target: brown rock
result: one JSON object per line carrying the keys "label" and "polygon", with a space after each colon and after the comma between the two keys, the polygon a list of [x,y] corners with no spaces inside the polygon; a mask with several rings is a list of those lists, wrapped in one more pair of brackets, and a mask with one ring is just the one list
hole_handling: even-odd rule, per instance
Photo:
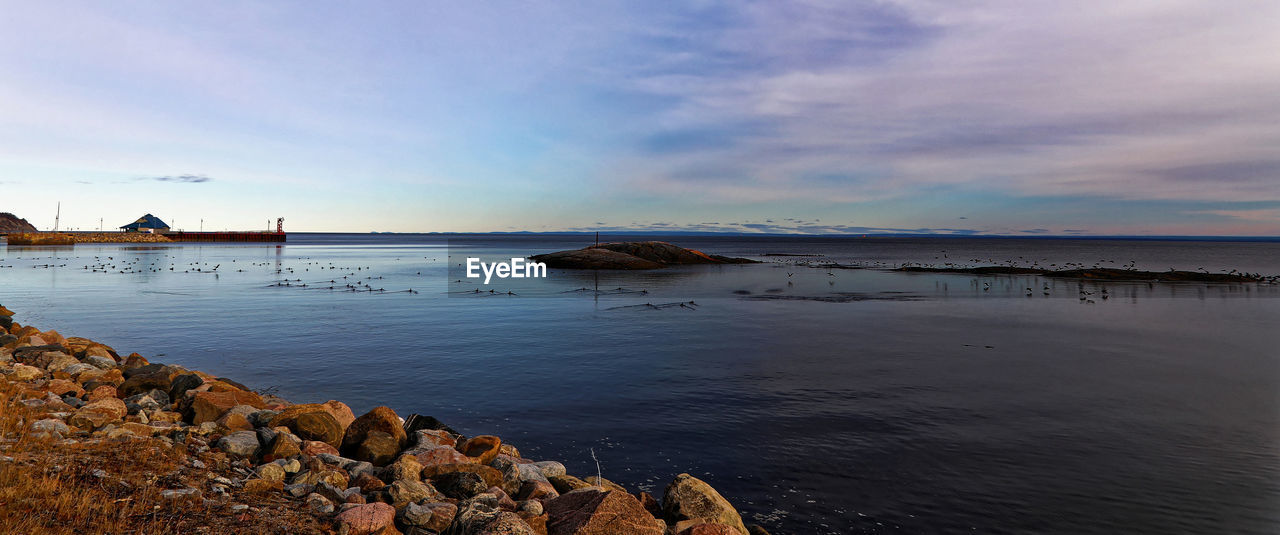
{"label": "brown rock", "polygon": [[265,494],[271,492],[281,491],[283,488],[283,481],[272,481],[258,478],[260,479],[251,479],[244,482],[244,491],[251,494]]}
{"label": "brown rock", "polygon": [[444,501],[446,497],[429,484],[414,480],[400,480],[389,485],[384,489],[396,509],[403,508],[406,504],[419,502],[427,498],[433,501]]}
{"label": "brown rock", "polygon": [[454,436],[443,430],[438,430],[422,429],[414,432],[413,440],[415,448],[428,448],[436,446],[448,446],[452,447],[456,446],[456,440]]}
{"label": "brown rock", "polygon": [[336,448],[340,445],[343,435],[343,429],[340,423],[329,412],[317,411],[299,415],[290,422],[289,428],[303,440],[312,440],[324,442]]}
{"label": "brown rock", "polygon": [[318,470],[311,470],[298,474],[293,481],[294,484],[305,484],[316,485],[320,483],[327,483],[337,488],[344,489],[348,488],[348,477],[344,470],[336,469],[320,469]]}
{"label": "brown rock", "polygon": [[556,490],[561,494],[565,494],[577,489],[592,487],[592,485],[572,475],[551,476],[548,479]]}
{"label": "brown rock", "polygon": [[80,410],[96,410],[105,412],[110,415],[113,420],[122,420],[128,413],[125,403],[121,400],[116,398],[104,398],[84,405]]}
{"label": "brown rock", "polygon": [[663,525],[647,512],[636,498],[624,492],[594,488],[589,488],[570,492],[545,503],[546,511],[549,516],[547,527],[548,535],[663,535]]}
{"label": "brown rock", "polygon": [[91,402],[106,398],[113,398],[117,397],[117,391],[114,386],[106,385],[102,385],[96,387],[88,393],[87,399]]}
{"label": "brown rock", "polygon": [[[695,523],[702,521],[684,521],[677,523],[675,527],[677,535],[742,535],[733,528],[722,524],[700,523]],[[688,527],[683,526],[687,522],[695,522],[693,525]]]}
{"label": "brown rock", "polygon": [[648,512],[656,518],[661,518],[663,515],[661,505],[650,493],[641,491],[637,496],[637,499]]}
{"label": "brown rock", "polygon": [[260,409],[265,407],[261,399],[256,393],[238,390],[219,392],[208,391],[195,393],[190,404],[190,415],[192,425],[198,425],[202,423],[215,421],[228,410],[237,405],[248,405]]}
{"label": "brown rock", "polygon": [[453,521],[458,509],[456,505],[445,502],[430,502],[421,504],[409,504],[401,512],[405,524],[439,533],[445,531]]}
{"label": "brown rock", "polygon": [[302,415],[320,412],[329,414],[334,420],[338,429],[336,442],[325,439],[317,438],[311,440],[322,440],[336,446],[340,445],[343,434],[348,426],[353,422],[354,418],[350,408],[341,402],[331,400],[322,404],[302,404],[288,406],[279,414],[272,418],[269,424],[270,427],[286,426],[294,429],[296,420]]}
{"label": "brown rock", "polygon": [[150,421],[154,423],[177,423],[183,421],[180,413],[168,411],[153,411],[149,417]]}
{"label": "brown rock", "polygon": [[359,474],[350,482],[350,484],[361,489],[362,492],[367,493],[379,490],[387,485],[382,480],[366,471]]}
{"label": "brown rock", "polygon": [[492,487],[501,487],[502,483],[502,473],[493,467],[471,463],[452,463],[448,464],[438,464],[424,467],[420,470],[422,479],[434,479],[439,476],[450,473],[461,472],[468,472],[475,473],[481,476],[487,486]]}
{"label": "brown rock", "polygon": [[127,397],[137,394],[148,392],[153,389],[158,389],[167,393],[171,385],[170,371],[166,369],[162,369],[151,373],[135,375],[126,379],[119,389],[123,396]]}
{"label": "brown rock", "polygon": [[503,442],[500,447],[500,454],[507,455],[516,458],[521,458],[519,451],[516,447],[510,444]]}
{"label": "brown rock", "polygon": [[404,452],[404,455],[411,455],[416,458],[421,465],[425,467],[446,464],[473,464],[471,458],[463,454],[452,447],[444,446],[440,446],[428,449],[415,448]]}
{"label": "brown rock", "polygon": [[387,467],[384,471],[384,475],[389,481],[410,480],[421,480],[422,467],[413,456],[402,456]]}
{"label": "brown rock", "polygon": [[394,521],[396,512],[394,508],[384,503],[371,503],[354,507],[338,514],[335,519],[338,526],[338,533],[344,535],[371,535],[394,529]]}
{"label": "brown rock", "polygon": [[457,449],[469,457],[473,458],[473,462],[486,465],[492,462],[500,452],[501,442],[500,437],[489,435],[481,435],[467,440],[462,446]]}
{"label": "brown rock", "polygon": [[316,456],[324,453],[328,453],[334,455],[340,455],[339,451],[333,446],[327,443],[320,441],[308,441],[304,440],[302,444],[302,449],[301,454],[309,456]]}
{"label": "brown rock", "polygon": [[301,454],[301,442],[290,434],[286,433],[277,433],[275,437],[267,448],[263,451],[262,456],[264,462],[269,462],[278,459],[283,459],[295,456]]}
{"label": "brown rock", "polygon": [[736,509],[708,484],[686,473],[677,476],[673,482],[666,487],[663,502],[664,516],[669,520],[677,522],[684,520],[703,520],[709,523],[722,524],[733,528],[743,535],[747,535],[747,530]]}
{"label": "brown rock", "polygon": [[59,396],[63,396],[70,394],[76,397],[80,397],[85,394],[84,390],[80,386],[73,382],[63,379],[52,379],[43,388],[44,390],[55,394]]}
{"label": "brown rock", "polygon": [[82,409],[78,410],[69,418],[67,423],[72,426],[87,430],[92,430],[103,426],[114,421],[111,415],[102,411],[88,410]]}
{"label": "brown rock", "polygon": [[142,423],[126,422],[119,427],[137,436],[146,437],[152,436],[161,431],[161,428],[154,427]]}
{"label": "brown rock", "polygon": [[538,535],[548,535],[547,523],[550,515],[544,514],[535,515],[526,511],[516,511],[517,515]]}
{"label": "brown rock", "polygon": [[407,438],[400,420],[393,410],[388,407],[380,406],[354,420],[345,432],[340,449],[344,455],[355,458],[359,449],[371,432],[376,431],[389,435],[394,442],[397,454],[404,446]]}
{"label": "brown rock", "polygon": [[514,513],[505,511],[501,511],[480,525],[476,533],[478,535],[538,535],[520,516]]}
{"label": "brown rock", "polygon": [[254,430],[253,425],[249,422],[245,416],[235,411],[228,410],[225,414],[216,421],[219,427],[219,432],[224,433],[239,431]]}
{"label": "brown rock", "polygon": [[520,500],[544,500],[553,499],[559,496],[559,494],[550,482],[538,480],[528,480],[522,484],[516,496]]}
{"label": "brown rock", "polygon": [[377,466],[384,466],[394,460],[399,453],[402,442],[391,435],[378,431],[371,431],[357,449],[353,458],[359,461],[366,461]]}

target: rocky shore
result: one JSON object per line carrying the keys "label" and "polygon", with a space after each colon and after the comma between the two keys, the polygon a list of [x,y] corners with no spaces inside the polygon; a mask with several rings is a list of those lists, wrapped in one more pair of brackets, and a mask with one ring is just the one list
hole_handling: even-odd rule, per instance
{"label": "rocky shore", "polygon": [[153,362],[135,353],[123,356],[107,345],[15,323],[12,312],[0,306],[0,524],[21,532],[76,533],[296,533],[469,535],[763,535],[764,528],[745,525],[738,511],[707,483],[687,474],[678,475],[659,499],[645,492],[634,493],[598,475],[575,477],[557,461],[528,459],[514,446],[493,435],[464,436],[434,418],[415,414],[402,419],[391,407],[378,407],[357,417],[345,403],[294,404],[273,395],[257,393],[231,379]]}

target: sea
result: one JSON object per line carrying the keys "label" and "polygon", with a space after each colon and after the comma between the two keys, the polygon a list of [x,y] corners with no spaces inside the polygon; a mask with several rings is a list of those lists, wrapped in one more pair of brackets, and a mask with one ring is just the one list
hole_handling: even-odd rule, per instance
{"label": "sea", "polygon": [[592,244],[595,235],[293,234],[285,244],[99,244],[28,248],[0,246],[0,303],[18,313],[15,321],[107,343],[119,351],[221,375],[296,402],[345,401],[359,414],[379,405],[436,417],[466,435],[497,434],[530,459],[562,461],[575,476],[597,475],[658,497],[676,474],[689,473],[710,483],[752,522],[778,534],[923,533],[1280,533],[1280,283],[1093,282],[1053,277],[902,272],[898,266],[1111,267],[1125,269],[1280,274],[1280,240],[1027,239],[958,237],[601,236],[602,241],[655,240],[761,262],[623,272],[548,270],[545,277],[477,279],[466,276],[466,258],[493,263]]}

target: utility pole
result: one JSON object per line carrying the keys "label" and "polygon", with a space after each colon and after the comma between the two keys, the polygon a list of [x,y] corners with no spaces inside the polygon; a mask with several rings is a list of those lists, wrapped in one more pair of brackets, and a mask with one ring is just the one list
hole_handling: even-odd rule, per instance
{"label": "utility pole", "polygon": [[102,232],[103,230],[103,219],[101,216],[100,219],[99,232]]}
{"label": "utility pole", "polygon": [[201,218],[200,221],[200,232],[203,232],[203,218]]}
{"label": "utility pole", "polygon": [[60,201],[57,205],[57,210],[55,218],[55,225],[52,231],[56,232],[59,230],[60,218]]}

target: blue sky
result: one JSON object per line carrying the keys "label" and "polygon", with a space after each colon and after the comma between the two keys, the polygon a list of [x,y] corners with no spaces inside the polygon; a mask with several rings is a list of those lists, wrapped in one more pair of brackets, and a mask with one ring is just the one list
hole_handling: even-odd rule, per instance
{"label": "blue sky", "polygon": [[0,2],[0,207],[48,228],[60,200],[64,227],[120,226],[148,211],[186,229],[258,229],[281,215],[293,231],[465,231],[639,229],[822,233],[894,231],[1006,234],[1137,234],[1280,235],[1280,2],[1149,2],[495,2],[456,4],[417,2]]}

